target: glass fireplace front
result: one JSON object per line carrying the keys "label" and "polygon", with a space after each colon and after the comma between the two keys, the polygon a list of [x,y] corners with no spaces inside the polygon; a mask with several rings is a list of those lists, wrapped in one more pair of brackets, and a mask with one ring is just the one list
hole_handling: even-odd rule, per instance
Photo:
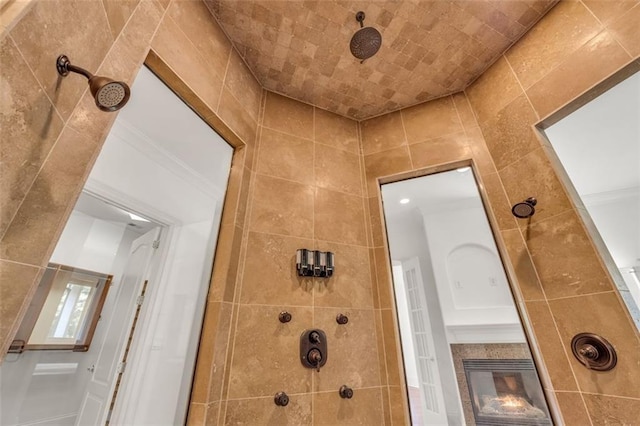
{"label": "glass fireplace front", "polygon": [[465,359],[463,363],[475,419],[477,426],[532,425],[553,425],[542,389],[537,376],[532,360],[528,359]]}

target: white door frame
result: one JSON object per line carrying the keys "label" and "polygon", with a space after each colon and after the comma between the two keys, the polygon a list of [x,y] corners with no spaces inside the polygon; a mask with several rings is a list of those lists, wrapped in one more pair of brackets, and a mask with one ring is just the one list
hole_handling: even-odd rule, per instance
{"label": "white door frame", "polygon": [[[162,277],[165,263],[171,252],[172,243],[178,235],[177,229],[179,222],[165,213],[158,210],[138,200],[99,182],[88,178],[84,188],[85,192],[108,203],[148,218],[162,227],[162,241],[151,267],[151,272],[149,276],[149,283],[136,327],[136,335],[131,344],[127,358],[127,363],[129,367],[128,374],[123,375],[116,398],[120,406],[124,402],[135,402],[136,398],[135,387],[131,383],[131,376],[135,373],[134,366],[144,364],[149,356],[141,351],[141,342],[147,341],[153,330],[150,316],[159,300],[163,289],[158,287],[164,283],[159,279]],[[118,357],[118,362],[122,361],[127,346],[123,344]],[[107,403],[111,404],[114,396],[115,384],[115,379]],[[100,424],[104,425],[110,410],[106,408]],[[117,424],[112,417],[111,422]]]}

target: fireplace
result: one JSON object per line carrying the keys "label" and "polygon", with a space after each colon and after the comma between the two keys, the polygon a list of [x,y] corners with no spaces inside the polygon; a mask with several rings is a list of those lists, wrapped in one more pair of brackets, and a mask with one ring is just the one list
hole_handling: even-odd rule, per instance
{"label": "fireplace", "polygon": [[476,426],[530,425],[552,425],[546,402],[532,360],[528,359],[463,359],[463,364]]}

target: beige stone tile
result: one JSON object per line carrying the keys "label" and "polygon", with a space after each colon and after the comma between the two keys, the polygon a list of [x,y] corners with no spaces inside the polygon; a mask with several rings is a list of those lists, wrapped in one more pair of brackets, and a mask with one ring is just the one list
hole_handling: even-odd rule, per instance
{"label": "beige stone tile", "polygon": [[256,425],[260,424],[302,426],[312,424],[312,395],[292,395],[288,392],[289,400],[289,404],[285,407],[276,406],[274,402],[274,396],[252,399],[231,400],[227,402],[226,415],[224,425]]}
{"label": "beige stone tile", "polygon": [[525,89],[530,87],[562,63],[573,52],[577,50],[591,39],[601,30],[602,26],[581,2],[568,1],[560,2],[519,41],[505,55]]}
{"label": "beige stone tile", "polygon": [[412,144],[409,146],[412,164],[414,168],[422,168],[467,159],[471,159],[472,153],[467,141],[466,135],[463,131],[445,136],[431,139],[421,143]]}
{"label": "beige stone tile", "polygon": [[63,54],[67,55],[72,63],[94,73],[104,58],[112,44],[113,40],[103,5],[101,1],[66,0],[54,0],[50,1],[39,1],[16,25],[10,33],[29,66],[65,121],[70,115],[81,96],[88,86],[86,78],[73,73],[66,77],[62,77],[56,72],[55,63],[57,56]]}
{"label": "beige stone tile", "polygon": [[[312,327],[312,308],[276,306],[252,306],[240,306],[230,377],[229,399],[233,399],[264,396],[271,398],[270,402],[273,406],[273,395],[281,390],[291,394],[311,392],[312,374],[319,374],[314,370],[305,368],[300,362],[299,351],[300,331]],[[291,322],[283,324],[278,320],[278,315],[283,309],[291,313],[293,318]],[[228,415],[231,407],[227,406]]]}
{"label": "beige stone tile", "polygon": [[314,109],[312,106],[271,92],[267,92],[265,109],[263,121],[264,126],[293,135],[309,139],[313,139],[313,131]]}
{"label": "beige stone tile", "polygon": [[257,175],[255,179],[255,185],[249,224],[250,229],[254,231],[287,235],[309,238],[313,238],[314,214],[314,190],[311,186],[265,176]]}
{"label": "beige stone tile", "polygon": [[372,242],[374,247],[380,247],[384,246],[386,239],[383,228],[385,225],[384,221],[382,217],[382,208],[379,197],[372,197],[368,198],[369,208],[369,213],[371,220],[371,230],[373,239]]}
{"label": "beige stone tile", "polygon": [[314,235],[316,239],[366,247],[367,245],[367,239],[364,221],[364,199],[360,197],[341,193],[320,188],[316,188],[313,219],[314,223]]}
{"label": "beige stone tile", "polygon": [[66,126],[34,182],[0,242],[0,258],[35,265],[45,265],[48,261],[77,197],[99,151],[99,143],[85,137]]}
{"label": "beige stone tile", "polygon": [[532,127],[538,120],[535,112],[524,94],[507,105],[489,120],[483,123],[481,127],[487,147],[494,161],[496,168],[500,170],[541,146]]}
{"label": "beige stone tile", "polygon": [[402,383],[401,375],[403,370],[400,365],[401,362],[400,349],[398,342],[399,336],[396,330],[395,320],[395,315],[392,309],[381,309],[382,322],[387,372],[387,383],[391,386],[400,386]]}
{"label": "beige stone tile", "polygon": [[380,308],[385,309],[390,309],[394,304],[393,288],[392,277],[389,260],[389,255],[386,247],[376,247],[374,250],[376,274],[378,289],[379,303]]}
{"label": "beige stone tile", "polygon": [[382,314],[380,309],[375,309],[374,313],[375,317],[376,337],[376,345],[378,356],[378,366],[380,374],[380,379],[381,385],[385,386],[388,385],[388,377],[387,370],[388,370],[385,351],[385,342],[384,329],[382,323]]}
{"label": "beige stone tile", "polygon": [[519,224],[523,229],[530,224],[534,224],[550,217],[571,209],[571,204],[558,179],[542,147],[541,147],[499,171],[499,174],[511,206],[530,197],[535,197],[537,201],[534,214],[529,221],[524,219],[517,220]]}
{"label": "beige stone tile", "polygon": [[455,106],[451,97],[446,97],[401,110],[401,115],[406,133],[406,137],[409,144],[421,142],[430,139],[437,138],[454,133],[462,132],[463,128]]}
{"label": "beige stone tile", "polygon": [[628,13],[628,11],[639,3],[638,0],[622,0],[618,1],[604,0],[584,0],[583,2],[587,7],[601,22],[606,24]]}
{"label": "beige stone tile", "polygon": [[[141,2],[135,10],[112,48],[118,50],[120,55],[127,55],[130,59],[136,63],[136,69],[138,68],[149,50],[149,45],[152,38],[163,17],[164,11],[162,5],[155,1],[150,1],[146,0]],[[108,66],[109,62],[105,62],[102,66]],[[104,74],[109,76],[109,73]]]}
{"label": "beige stone tile", "polygon": [[204,404],[190,402],[186,424],[189,426],[199,426],[205,424],[206,412],[207,406]]}
{"label": "beige stone tile", "polygon": [[227,405],[222,402],[214,402],[207,405],[206,412],[206,416],[203,423],[207,426],[217,426],[219,423],[220,412],[224,406]]}
{"label": "beige stone tile", "polygon": [[542,356],[545,367],[549,375],[554,390],[573,391],[578,390],[571,368],[563,347],[562,342],[555,325],[547,302],[543,301],[530,301],[525,303],[526,309],[526,314],[534,331],[539,350]]}
{"label": "beige stone tile", "polygon": [[562,417],[566,425],[586,425],[590,424],[590,419],[581,395],[577,392],[556,392],[555,396],[558,402]]}
{"label": "beige stone tile", "polygon": [[479,127],[472,127],[466,129],[467,142],[470,148],[475,165],[481,175],[491,174],[496,172],[496,167],[487,147],[483,134]]}
{"label": "beige stone tile", "polygon": [[545,298],[533,264],[522,235],[518,229],[513,229],[500,232],[506,247],[510,263],[516,275],[518,289],[521,293],[524,301],[535,300],[544,300]]}
{"label": "beige stone tile", "polygon": [[0,260],[0,319],[0,348],[5,352],[20,324],[17,319],[24,314],[27,305],[27,299],[30,298],[39,282],[42,270],[38,267],[19,264],[2,260]]}
{"label": "beige stone tile", "polygon": [[367,155],[389,150],[407,144],[406,140],[400,111],[367,120],[360,123],[363,153]]}
{"label": "beige stone tile", "polygon": [[502,230],[514,229],[518,227],[515,219],[511,212],[511,207],[508,202],[502,183],[497,173],[495,173],[486,175],[481,178],[484,189],[488,198],[489,206],[497,222],[498,228]]}
{"label": "beige stone tile", "polygon": [[218,330],[220,313],[222,302],[207,302],[204,316],[196,366],[190,398],[191,403],[205,404],[210,401],[209,394],[209,390],[211,386],[211,376],[213,368],[214,347],[218,336]]}
{"label": "beige stone tile", "polygon": [[389,388],[388,386],[384,386],[381,388],[382,396],[382,407],[384,419],[384,425],[390,425],[392,424],[390,403]]}
{"label": "beige stone tile", "polygon": [[474,82],[465,92],[480,124],[494,117],[496,113],[522,93],[522,89],[511,68],[504,57],[500,57],[497,61]]}
{"label": "beige stone tile", "polygon": [[571,355],[570,361],[582,392],[621,396],[640,399],[640,389],[637,385],[638,381],[638,372],[637,367],[640,363],[640,342],[637,335],[637,331],[631,322],[618,296],[612,292],[599,294],[567,298],[550,301],[549,304],[566,350],[571,354],[571,340],[577,333],[588,332],[600,335],[609,341],[614,347],[617,353],[618,361],[616,366],[613,370],[606,372],[599,372],[587,369]]}
{"label": "beige stone tile", "polygon": [[[638,23],[640,20],[640,5],[636,5],[635,7],[610,24],[608,30],[619,43],[634,57],[640,56],[640,31],[638,31]],[[608,7],[610,2],[600,2],[602,3],[606,3]],[[614,3],[614,7],[619,4],[621,3]],[[603,8],[603,11],[608,10]]]}
{"label": "beige stone tile", "polygon": [[0,172],[0,237],[4,233],[50,151],[63,128],[62,120],[22,58],[10,37],[6,37],[0,43],[0,54],[2,58],[2,65],[0,69],[2,93],[2,100],[0,104],[0,126],[2,130],[2,141],[0,145],[0,157],[3,163]]}
{"label": "beige stone tile", "polygon": [[276,305],[287,304],[312,306],[312,278],[298,277],[296,271],[296,250],[304,248],[311,249],[315,248],[312,240],[250,232],[247,243],[247,255],[244,266],[243,279],[240,302],[244,304],[261,304]]}
{"label": "beige stone tile", "polygon": [[[170,17],[165,17],[158,29],[151,43],[151,47],[164,63],[170,67],[185,84],[189,86],[192,90],[210,110],[217,111],[223,85],[223,78],[210,71],[211,67],[209,62],[185,34],[180,26]],[[206,80],[201,77],[207,75]],[[237,133],[239,129],[233,129]]]}
{"label": "beige stone tile", "polygon": [[411,159],[408,146],[403,146],[394,149],[364,156],[365,168],[367,181],[368,197],[376,197],[379,191],[379,186],[376,178],[393,175],[399,173],[408,171],[412,169]]}
{"label": "beige stone tile", "polygon": [[578,218],[573,210],[531,225],[529,231],[524,231],[527,244],[547,298],[551,299],[612,290],[612,285],[608,276],[603,268],[596,252]]}
{"label": "beige stone tile", "polygon": [[113,38],[116,39],[133,13],[140,0],[102,0]]}
{"label": "beige stone tile", "polygon": [[381,388],[380,387],[365,389],[354,389],[354,395],[352,399],[342,399],[337,391],[330,392],[314,393],[313,398],[314,413],[319,413],[313,416],[313,425],[330,425],[334,426],[341,425],[355,425],[370,426],[381,425],[383,417]]}
{"label": "beige stone tile", "polygon": [[242,229],[232,224],[225,224],[220,227],[218,239],[215,254],[210,289],[208,297],[208,301],[233,301],[234,292],[236,283],[238,265],[240,254],[240,249],[242,238]]}
{"label": "beige stone tile", "polygon": [[218,111],[218,115],[239,138],[246,144],[253,144],[255,140],[257,132],[257,123],[246,110],[241,102],[233,96],[227,87],[223,88]]}
{"label": "beige stone tile", "polygon": [[410,420],[409,415],[408,403],[405,389],[400,386],[389,386],[391,418],[392,426],[399,426],[408,424]]}
{"label": "beige stone tile", "polygon": [[380,309],[380,303],[378,285],[377,274],[375,264],[375,249],[370,248],[368,249],[369,263],[369,267],[371,279],[372,288],[373,304],[374,308]]}
{"label": "beige stone tile", "polygon": [[215,401],[223,399],[223,388],[228,384],[231,362],[231,350],[229,350],[232,342],[229,341],[234,334],[232,328],[232,322],[237,316],[237,310],[235,318],[233,315],[235,305],[224,301],[221,305],[217,328],[213,345],[213,359],[210,378],[208,400]]}
{"label": "beige stone tile", "polygon": [[[373,309],[366,310],[349,308],[345,309],[314,307],[314,327],[321,329],[327,334],[328,344],[327,362],[320,372],[314,376],[314,392],[329,391],[335,391],[345,384],[354,389],[376,386],[380,386],[380,379],[377,348],[371,344],[376,338],[375,322]],[[336,316],[341,313],[349,318],[348,324],[340,325],[336,323]]]}
{"label": "beige stone tile", "polygon": [[225,85],[230,91],[240,102],[255,121],[258,121],[262,97],[262,87],[235,50],[232,49],[225,79]]}
{"label": "beige stone tile", "polygon": [[587,394],[583,394],[584,399],[593,425],[632,425],[637,424],[640,414],[640,400],[635,399],[619,398],[612,396]]}
{"label": "beige stone tile", "polygon": [[546,117],[554,111],[576,98],[582,93],[592,87],[606,77],[612,74],[632,59],[628,54],[607,31],[603,31],[579,49],[567,56],[565,61],[528,89],[527,94],[538,114],[542,118]]}
{"label": "beige stone tile", "polygon": [[453,95],[452,96],[453,101],[461,123],[465,130],[469,130],[475,128],[477,128],[478,124],[475,117],[474,113],[464,92],[460,92]]}
{"label": "beige stone tile", "polygon": [[175,1],[171,4],[168,14],[188,38],[205,60],[208,65],[208,69],[207,78],[211,78],[211,72],[215,73],[216,80],[222,80],[225,76],[231,50],[231,44],[227,37],[202,1]]}
{"label": "beige stone tile", "polygon": [[[360,156],[349,152],[330,148],[324,145],[315,143],[314,146],[314,159],[315,183],[318,187],[350,194],[360,196],[362,196],[362,188],[360,164]],[[300,165],[308,169],[308,158],[304,161],[300,161]]]}
{"label": "beige stone tile", "polygon": [[352,119],[346,118],[315,107],[314,116],[314,138],[315,142],[330,146],[356,154],[360,154],[360,148],[358,138],[358,123]]}
{"label": "beige stone tile", "polygon": [[346,245],[321,241],[316,241],[314,245],[315,249],[323,251],[330,251],[334,253],[336,262],[336,269],[334,274],[330,279],[321,278],[315,279],[314,288],[314,306],[327,307],[373,308],[373,290],[371,281],[368,248],[364,247]]}
{"label": "beige stone tile", "polygon": [[241,191],[245,169],[244,162],[246,148],[240,148],[234,150],[231,162],[231,165],[227,187],[222,211],[221,226],[224,225],[235,224],[237,217],[239,203],[239,199]]}
{"label": "beige stone tile", "polygon": [[309,166],[313,165],[314,151],[314,144],[311,140],[298,137],[263,127],[260,138],[260,143],[257,168],[257,173],[290,180],[304,184],[314,184],[314,168]]}

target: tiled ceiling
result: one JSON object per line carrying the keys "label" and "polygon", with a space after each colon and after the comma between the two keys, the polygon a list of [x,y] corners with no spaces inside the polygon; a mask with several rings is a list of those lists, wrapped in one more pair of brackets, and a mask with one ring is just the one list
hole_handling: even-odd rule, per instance
{"label": "tiled ceiling", "polygon": [[[474,0],[452,1],[438,0],[382,1],[295,0],[283,1],[258,0],[204,0],[264,88],[345,116],[360,120],[392,111],[463,90],[515,41],[519,38],[555,4],[558,0]],[[363,25],[375,27],[383,36],[382,46],[376,55],[362,63],[351,55],[349,45],[352,36],[360,27],[354,16],[360,9],[367,14]]]}

